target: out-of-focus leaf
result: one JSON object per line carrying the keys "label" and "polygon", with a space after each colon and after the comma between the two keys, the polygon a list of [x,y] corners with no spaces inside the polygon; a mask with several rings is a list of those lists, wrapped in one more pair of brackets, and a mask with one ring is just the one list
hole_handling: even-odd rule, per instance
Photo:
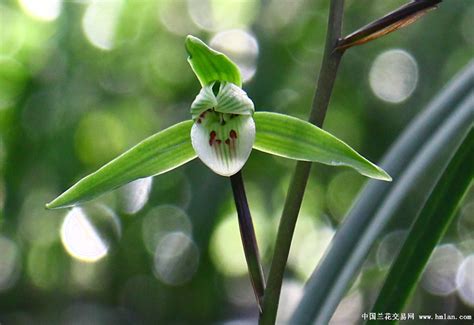
{"label": "out-of-focus leaf", "polygon": [[289,116],[281,114],[266,112],[258,112],[254,114],[257,131],[254,148],[258,150],[279,156],[297,160],[317,162],[335,166],[347,166],[353,168],[363,175],[377,179],[389,181],[391,180],[390,176],[383,170],[363,157],[345,143],[327,132],[308,122]]}
{"label": "out-of-focus leaf", "polygon": [[[474,160],[474,132],[472,128],[457,151],[438,182],[409,232],[407,238],[390,270],[383,287],[374,306],[373,311],[383,312],[388,311],[395,313],[401,312],[414,289],[417,282],[433,250],[442,238],[453,219],[460,202],[464,196],[472,181],[474,174],[473,164]],[[386,322],[386,320],[373,322],[377,324]]]}
{"label": "out-of-focus leaf", "polygon": [[84,201],[89,200],[101,194],[137,179],[161,174],[171,170],[195,158],[196,154],[191,144],[190,133],[193,121],[185,121],[170,127],[146,139],[110,162],[95,172],[82,179],[62,194],[47,205],[47,208],[59,208],[72,206]]}
{"label": "out-of-focus leaf", "polygon": [[212,49],[199,39],[193,36],[188,35],[185,42],[186,49],[189,55],[188,61],[200,82],[203,87],[215,81],[225,81],[230,82],[240,87],[242,86],[241,74],[236,64],[229,59],[228,57],[221,53]]}
{"label": "out-of-focus leaf", "polygon": [[[428,192],[432,188],[436,178],[444,168],[447,159],[461,141],[472,124],[472,97],[465,98],[471,92],[474,82],[474,66],[471,62],[463,72],[440,93],[403,133],[383,160],[382,167],[395,177],[395,181],[389,184],[369,181],[333,239],[328,252],[307,283],[303,298],[291,318],[291,322],[299,324],[328,323],[331,317],[347,289],[357,274],[369,250],[389,220],[393,216],[403,200],[418,181],[423,180],[424,187],[418,190]],[[419,202],[419,210],[423,202]]]}

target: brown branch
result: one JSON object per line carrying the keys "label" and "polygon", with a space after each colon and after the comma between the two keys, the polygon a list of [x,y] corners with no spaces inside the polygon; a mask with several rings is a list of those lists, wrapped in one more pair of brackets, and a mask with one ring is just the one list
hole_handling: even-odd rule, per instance
{"label": "brown branch", "polygon": [[418,0],[409,3],[393,11],[379,19],[368,24],[340,40],[336,49],[346,49],[355,46],[364,44],[407,26],[413,23],[430,11],[437,8],[437,5],[443,0]]}

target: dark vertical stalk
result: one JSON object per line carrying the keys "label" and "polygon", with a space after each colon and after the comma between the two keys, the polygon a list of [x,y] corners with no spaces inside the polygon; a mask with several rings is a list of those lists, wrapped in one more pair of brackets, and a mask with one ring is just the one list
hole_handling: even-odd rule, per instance
{"label": "dark vertical stalk", "polygon": [[[298,162],[289,187],[288,192],[278,230],[275,248],[264,298],[263,311],[260,320],[260,324],[270,325],[275,323],[282,283],[294,231],[311,167],[311,163],[305,162]],[[344,0],[331,0],[325,49],[318,81],[310,115],[308,121],[322,128],[340,61],[342,57],[343,51],[335,50],[341,34],[343,10],[344,4]]]}
{"label": "dark vertical stalk", "polygon": [[258,247],[254,228],[248,204],[242,177],[241,170],[237,173],[230,177],[235,203],[238,215],[240,232],[247,264],[251,282],[255,294],[259,309],[260,315],[262,312],[262,306],[265,287],[265,283],[262,266],[260,260]]}

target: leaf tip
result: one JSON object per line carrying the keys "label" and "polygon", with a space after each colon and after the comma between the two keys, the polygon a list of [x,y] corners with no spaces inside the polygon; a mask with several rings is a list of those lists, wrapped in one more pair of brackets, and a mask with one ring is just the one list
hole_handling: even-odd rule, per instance
{"label": "leaf tip", "polygon": [[63,194],[66,194],[69,190],[54,198],[51,202],[45,204],[45,208],[49,210],[59,209],[64,208],[70,207],[77,203],[70,200]]}
{"label": "leaf tip", "polygon": [[185,41],[185,47],[187,52],[190,57],[192,56],[193,48],[195,46],[201,46],[205,44],[198,38],[192,35],[187,35]]}
{"label": "leaf tip", "polygon": [[383,181],[392,182],[393,179],[392,178],[386,171],[379,167],[377,168],[379,173],[379,174],[377,178],[378,179]]}
{"label": "leaf tip", "polygon": [[51,210],[57,208],[55,204],[54,205],[54,200],[50,202],[45,204],[45,208],[49,210]]}
{"label": "leaf tip", "polygon": [[63,207],[58,201],[58,199],[61,197],[58,197],[48,203],[45,204],[45,208],[49,210],[56,209]]}

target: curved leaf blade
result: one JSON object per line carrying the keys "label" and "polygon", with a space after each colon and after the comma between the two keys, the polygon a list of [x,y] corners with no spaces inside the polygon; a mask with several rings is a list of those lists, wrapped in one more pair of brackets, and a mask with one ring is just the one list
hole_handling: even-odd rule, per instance
{"label": "curved leaf blade", "polygon": [[191,120],[179,123],[155,134],[141,142],[110,162],[105,165],[95,172],[85,177],[78,182],[51,202],[45,206],[50,209],[68,207],[94,198],[106,192],[137,179],[161,174],[178,167],[195,158],[196,154],[191,144],[190,133],[193,122]]}
{"label": "curved leaf blade", "polygon": [[[433,190],[415,222],[409,232],[407,238],[391,268],[372,311],[385,311],[389,310],[393,313],[401,312],[413,291],[432,252],[444,235],[455,216],[455,212],[474,178],[474,170],[471,165],[474,160],[474,132],[472,128],[462,143]],[[375,321],[375,325],[383,322]]]}
{"label": "curved leaf blade", "polygon": [[[413,214],[407,215],[402,203],[415,191],[425,193],[429,192],[450,155],[457,147],[472,125],[472,105],[474,98],[472,94],[472,87],[474,83],[474,66],[472,62],[460,75],[453,80],[403,132],[383,160],[382,166],[397,177],[392,184],[369,181],[335,235],[327,252],[307,283],[303,297],[291,318],[291,322],[298,324],[328,323],[342,298],[359,271],[370,249],[390,219],[402,215],[407,218],[414,217]],[[424,201],[414,203],[413,211],[421,207]],[[423,187],[417,187],[420,182]]]}
{"label": "curved leaf blade", "polygon": [[261,151],[283,157],[297,160],[317,162],[329,165],[338,166],[347,166],[353,168],[361,174],[379,180],[391,181],[391,177],[383,170],[363,157],[345,143],[327,132],[308,122],[289,116],[277,113],[263,112],[255,112],[254,117],[257,130],[254,148]]}
{"label": "curved leaf blade", "polygon": [[185,46],[189,56],[188,61],[202,86],[206,86],[215,81],[225,81],[230,82],[240,87],[242,86],[242,81],[240,71],[236,64],[229,59],[228,57],[221,53],[212,49],[199,39],[193,36],[188,35],[185,42]]}

